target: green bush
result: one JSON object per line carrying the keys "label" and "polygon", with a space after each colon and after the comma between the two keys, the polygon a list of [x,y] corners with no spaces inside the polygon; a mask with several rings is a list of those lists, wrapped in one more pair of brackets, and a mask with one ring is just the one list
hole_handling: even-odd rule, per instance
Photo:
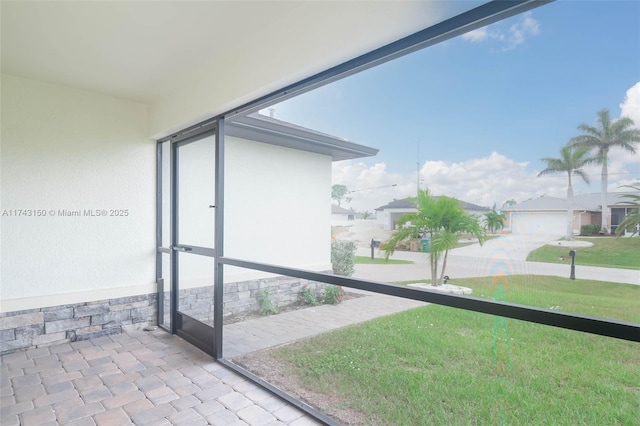
{"label": "green bush", "polygon": [[319,304],[318,298],[314,290],[305,285],[300,291],[298,297],[299,303],[303,305],[309,305],[314,306]]}
{"label": "green bush", "polygon": [[334,285],[330,285],[326,287],[323,299],[323,303],[327,304],[331,304],[335,305],[336,304],[341,303],[344,295],[344,291],[342,287]]}
{"label": "green bush", "polygon": [[353,241],[337,240],[339,241],[333,241],[331,247],[331,261],[334,275],[351,276],[354,271],[354,261],[353,257],[357,248]]}
{"label": "green bush", "polygon": [[590,224],[586,225],[582,225],[581,227],[580,234],[582,236],[591,236],[598,235],[601,229],[600,225],[596,224]]}
{"label": "green bush", "polygon": [[277,314],[278,311],[271,299],[271,295],[269,289],[264,289],[258,293],[257,297],[259,305],[259,311],[261,315],[268,315]]}

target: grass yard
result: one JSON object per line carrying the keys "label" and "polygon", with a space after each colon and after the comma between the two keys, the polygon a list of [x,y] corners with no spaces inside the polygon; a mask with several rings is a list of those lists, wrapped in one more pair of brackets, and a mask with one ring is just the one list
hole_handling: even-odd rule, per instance
{"label": "grass yard", "polygon": [[[443,424],[594,424],[637,424],[640,411],[640,344],[439,306],[431,305],[329,333],[274,350],[270,355],[278,359],[284,374],[295,374],[308,391],[327,395],[322,401],[333,401],[320,409],[340,417],[341,413],[360,413],[358,424],[402,425]],[[464,280],[454,283],[474,288],[474,295],[619,319],[640,323],[640,286],[586,281],[574,281],[562,278],[520,276],[504,282],[489,278]]]}
{"label": "grass yard", "polygon": [[391,259],[385,260],[384,255],[381,257],[376,257],[372,260],[369,256],[354,256],[354,263],[357,264],[412,264],[413,262],[405,260],[397,260]]}
{"label": "grass yard", "polygon": [[[576,265],[582,265],[608,267],[631,269],[640,269],[640,238],[636,237],[626,238],[604,237],[596,237],[594,238],[578,238],[578,240],[592,242],[595,246],[576,249],[577,253],[575,260]],[[571,259],[568,255],[570,249],[565,247],[556,247],[547,245],[531,252],[527,258],[528,261],[571,264]]]}

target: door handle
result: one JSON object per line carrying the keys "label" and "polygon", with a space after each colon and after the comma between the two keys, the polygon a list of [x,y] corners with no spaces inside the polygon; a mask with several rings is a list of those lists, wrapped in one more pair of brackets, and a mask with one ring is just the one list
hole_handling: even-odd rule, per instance
{"label": "door handle", "polygon": [[175,250],[186,252],[192,251],[192,248],[188,247],[174,246],[175,247],[171,247]]}

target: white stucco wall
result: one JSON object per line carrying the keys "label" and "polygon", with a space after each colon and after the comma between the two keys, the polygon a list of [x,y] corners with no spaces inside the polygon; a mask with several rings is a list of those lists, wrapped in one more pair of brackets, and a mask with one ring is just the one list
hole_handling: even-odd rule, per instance
{"label": "white stucco wall", "polygon": [[385,209],[381,211],[376,211],[376,220],[384,229],[389,230],[393,230],[393,222],[398,220],[399,218],[408,213],[413,213],[417,210],[408,208],[402,209],[401,207],[397,209]]}
{"label": "white stucco wall", "polygon": [[[1,249],[0,310],[10,311],[155,292],[155,239],[156,143],[147,137],[147,109],[145,105],[80,90],[2,75],[2,158],[0,220],[2,232]],[[330,270],[330,218],[331,157],[229,137],[226,148],[225,195],[225,256],[319,271]],[[213,203],[213,156],[215,144],[200,141],[181,149],[181,158],[190,164],[182,169],[180,182],[185,196],[180,199],[181,216],[189,215],[181,226],[181,243],[212,247],[214,210],[207,207]],[[213,276],[213,260],[200,256],[182,255],[180,273],[183,287],[210,284]],[[243,269],[226,267],[225,282],[256,278],[266,275]],[[127,216],[88,217],[88,210],[126,210]],[[169,246],[168,197],[164,203],[164,245]],[[16,215],[19,209],[32,211],[30,216]],[[165,184],[169,182],[167,168],[163,174]]]}
{"label": "white stucco wall", "polygon": [[[150,292],[155,290],[155,142],[148,138],[148,108],[142,104],[85,91],[33,81],[8,75],[2,75],[1,86],[2,141],[1,148],[1,240],[0,309],[5,311]],[[42,210],[47,214],[43,217],[16,216],[18,209]],[[106,210],[107,217],[84,216],[84,210]],[[80,216],[62,216],[61,210],[80,211]],[[128,210],[127,216],[109,216],[113,210]]]}
{"label": "white stucco wall", "polygon": [[[327,156],[259,143],[227,136],[226,140],[225,201],[225,256],[273,264],[320,271],[331,269],[330,256],[331,214],[330,210],[331,158]],[[225,282],[256,275],[249,271],[226,267]]]}

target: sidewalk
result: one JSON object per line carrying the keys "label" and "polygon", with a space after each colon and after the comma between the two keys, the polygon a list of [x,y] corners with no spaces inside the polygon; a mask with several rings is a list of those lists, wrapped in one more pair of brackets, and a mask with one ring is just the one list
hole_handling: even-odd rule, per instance
{"label": "sidewalk", "polygon": [[369,293],[365,296],[351,299],[337,305],[321,305],[293,311],[267,317],[263,317],[224,326],[224,358],[231,358],[259,350],[269,348],[343,327],[360,323],[406,310],[426,305],[426,303],[413,300],[384,295]]}

